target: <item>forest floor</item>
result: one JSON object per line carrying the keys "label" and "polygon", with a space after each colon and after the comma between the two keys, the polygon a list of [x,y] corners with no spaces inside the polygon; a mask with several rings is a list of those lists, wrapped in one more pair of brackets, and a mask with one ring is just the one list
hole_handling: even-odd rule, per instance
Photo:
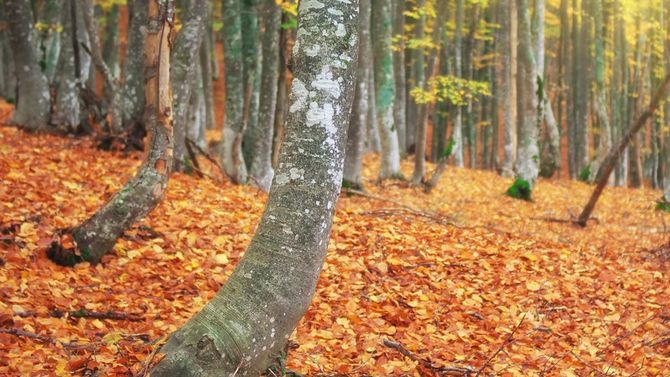
{"label": "forest floor", "polygon": [[[292,338],[288,367],[302,374],[336,376],[463,375],[468,370],[506,376],[670,376],[670,273],[666,267],[670,252],[670,216],[653,210],[661,192],[648,189],[608,188],[599,202],[593,220],[585,230],[555,219],[569,220],[587,200],[591,186],[566,180],[539,180],[532,203],[511,199],[503,194],[511,181],[491,172],[449,168],[431,195],[403,182],[373,183],[378,162],[370,155],[364,169],[369,197],[343,194],[339,202],[327,259],[314,302]],[[27,134],[12,127],[0,127],[0,375],[16,376],[77,375],[124,376],[137,374],[161,338],[181,325],[208,301],[231,273],[254,233],[266,196],[250,186],[235,186],[226,181],[174,174],[164,203],[117,242],[115,251],[96,266],[81,264],[73,268],[57,267],[46,258],[45,250],[58,230],[78,224],[99,207],[137,168],[142,155],[95,150],[92,139]],[[406,160],[402,169],[410,176],[411,160]]]}

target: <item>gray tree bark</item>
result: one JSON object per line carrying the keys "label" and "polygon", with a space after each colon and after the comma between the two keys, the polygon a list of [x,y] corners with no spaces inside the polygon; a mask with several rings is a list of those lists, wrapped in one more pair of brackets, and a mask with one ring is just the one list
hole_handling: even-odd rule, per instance
{"label": "gray tree bark", "polygon": [[400,159],[397,130],[394,124],[394,116],[393,107],[395,87],[393,71],[393,54],[391,49],[392,39],[392,12],[390,0],[380,0],[372,4],[372,14],[374,61],[374,69],[377,121],[377,128],[379,132],[382,152],[381,159],[380,179],[387,179],[401,176],[400,165]]}
{"label": "gray tree bark", "polygon": [[349,126],[343,175],[343,184],[352,188],[359,189],[363,188],[361,173],[362,162],[364,151],[365,136],[368,119],[369,80],[371,73],[371,56],[365,52],[370,50],[370,36],[371,0],[359,0],[359,54],[356,86],[353,107]]}
{"label": "gray tree bark", "polygon": [[244,62],[241,25],[241,0],[224,0],[223,20],[224,26],[224,55],[226,90],[225,112],[222,141],[222,166],[224,170],[234,183],[247,183],[247,170],[242,151],[242,145],[245,127],[244,111],[245,107]]}
{"label": "gray tree bark", "polygon": [[302,0],[299,5],[297,40],[294,49],[294,73],[285,143],[264,213],[255,235],[242,260],[215,298],[188,322],[171,336],[161,351],[166,355],[151,373],[153,377],[176,376],[210,376],[257,375],[265,371],[281,353],[290,335],[309,306],[325,258],[332,221],[341,184],[347,126],[349,119],[356,72],[357,23],[358,5],[356,0],[325,4],[315,0]]}
{"label": "gray tree bark", "polygon": [[77,10],[78,6],[76,0],[68,0],[64,1],[63,28],[62,36],[64,41],[59,57],[58,67],[55,79],[57,84],[56,103],[56,107],[55,112],[52,116],[51,123],[64,132],[73,132],[78,128],[81,114],[80,101],[80,88],[82,85],[81,64],[79,51],[75,48],[79,41],[77,34],[77,24],[76,19],[79,13]]}
{"label": "gray tree bark", "polygon": [[262,6],[262,19],[264,27],[262,38],[262,58],[259,115],[257,126],[251,139],[254,143],[250,171],[252,182],[265,192],[269,191],[274,173],[272,165],[272,146],[277,100],[277,93],[279,73],[279,47],[281,16],[281,10],[274,2],[266,0]]}
{"label": "gray tree bark", "polygon": [[128,32],[128,40],[123,71],[121,104],[122,114],[112,117],[112,133],[118,133],[138,125],[142,126],[142,119],[144,108],[144,65],[141,51],[143,51],[146,37],[147,12],[148,0],[133,0]]}
{"label": "gray tree bark", "polygon": [[184,8],[183,26],[179,32],[174,43],[171,59],[170,75],[172,80],[173,95],[174,149],[173,170],[178,171],[187,171],[193,162],[187,154],[186,139],[187,130],[190,126],[189,121],[189,109],[197,71],[196,68],[205,31],[205,22],[207,15],[207,4],[203,1],[196,0],[189,2],[188,6]]}
{"label": "gray tree bark", "polygon": [[402,155],[407,152],[406,123],[407,90],[405,66],[405,43],[403,38],[405,31],[405,0],[397,0],[393,2],[393,34],[400,39],[393,57],[395,84],[394,121],[398,131],[399,147]]}
{"label": "gray tree bark", "polygon": [[4,5],[7,17],[9,36],[9,42],[13,55],[15,73],[18,83],[16,106],[12,120],[12,123],[19,125],[30,131],[42,131],[47,130],[50,112],[50,95],[46,77],[42,74],[33,45],[33,14],[29,0],[6,0]]}
{"label": "gray tree bark", "polygon": [[506,177],[510,177],[514,175],[513,169],[516,158],[516,122],[515,99],[512,95],[514,91],[514,82],[512,72],[512,67],[516,62],[512,60],[512,4],[514,0],[501,0],[502,4],[500,54],[502,58],[501,90],[503,105],[503,128],[504,132],[503,141],[503,161],[501,169],[501,174]]}
{"label": "gray tree bark", "polygon": [[535,91],[538,77],[531,40],[530,19],[527,0],[516,0],[517,4],[519,39],[518,49],[519,69],[517,80],[517,95],[519,142],[515,169],[517,178],[526,181],[531,191],[538,176],[539,168],[538,123],[538,99]]}
{"label": "gray tree bark", "polygon": [[[464,7],[464,0],[457,0],[456,13],[456,28],[454,36],[454,69],[456,77],[462,78],[463,74],[462,59],[462,37],[463,29]],[[464,138],[462,120],[462,106],[457,106],[454,111],[452,138],[453,142],[453,150],[454,162],[457,167],[464,167],[464,148],[463,144]]]}
{"label": "gray tree bark", "polygon": [[58,264],[71,265],[83,260],[93,263],[98,263],[104,254],[112,249],[119,236],[134,223],[148,214],[162,199],[165,192],[172,163],[173,138],[171,113],[172,99],[170,84],[170,37],[174,12],[172,1],[168,0],[148,1],[148,22],[146,26],[147,36],[144,54],[146,71],[156,73],[147,76],[145,95],[147,107],[145,123],[150,126],[152,133],[149,153],[136,175],[132,178],[106,203],[91,217],[70,231],[77,246],[77,251],[53,247],[46,254]]}

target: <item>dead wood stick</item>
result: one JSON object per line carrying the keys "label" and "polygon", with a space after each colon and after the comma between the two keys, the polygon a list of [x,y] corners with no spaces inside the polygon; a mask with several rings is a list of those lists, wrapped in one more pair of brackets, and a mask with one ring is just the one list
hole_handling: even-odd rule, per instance
{"label": "dead wood stick", "polygon": [[487,360],[477,372],[475,376],[479,376],[490,364],[495,358],[504,348],[508,344],[512,343],[514,334],[519,329],[521,325],[524,321],[526,316],[525,312],[519,322],[508,335],[503,342],[498,348]]}
{"label": "dead wood stick", "polygon": [[80,344],[60,341],[51,337],[34,333],[19,329],[13,328],[0,328],[0,333],[12,335],[19,337],[24,337],[36,340],[43,343],[52,344],[61,344],[64,348],[77,349],[85,349],[90,350],[98,346],[100,344],[96,342],[97,343]]}
{"label": "dead wood stick", "polygon": [[101,319],[120,320],[137,321],[141,321],[142,319],[140,315],[133,313],[129,313],[113,311],[100,312],[90,311],[86,309],[80,309],[78,310],[69,312],[69,315],[74,318],[88,318]]}
{"label": "dead wood stick", "polygon": [[190,138],[186,138],[186,143],[191,145],[194,149],[209,161],[217,167],[217,168],[223,176],[230,178],[230,177],[216,160],[212,157],[199,146],[192,140]]}
{"label": "dead wood stick", "polygon": [[[435,219],[439,219],[443,221],[447,220],[450,225],[456,225],[451,222],[453,219],[436,212],[428,211],[414,208],[407,205],[399,201],[367,193],[363,191],[350,189],[342,189],[342,192],[346,193],[360,196],[384,202],[386,202],[398,205],[400,208],[396,208],[391,210],[403,210],[420,216],[427,217]],[[387,209],[381,209],[384,210],[389,210]]]}
{"label": "dead wood stick", "polygon": [[383,342],[384,345],[399,352],[404,356],[414,361],[419,363],[424,367],[443,376],[459,376],[464,377],[471,376],[475,371],[474,369],[468,366],[464,367],[450,366],[439,366],[428,360],[420,358],[412,352],[406,349],[401,343],[386,339]]}

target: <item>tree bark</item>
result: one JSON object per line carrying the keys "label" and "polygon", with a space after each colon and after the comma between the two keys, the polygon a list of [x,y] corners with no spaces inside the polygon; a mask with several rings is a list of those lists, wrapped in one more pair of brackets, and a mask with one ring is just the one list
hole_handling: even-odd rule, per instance
{"label": "tree bark", "polygon": [[[413,184],[419,184],[423,180],[423,176],[425,172],[425,162],[426,126],[423,120],[424,113],[427,113],[426,105],[421,105],[412,100],[413,111],[415,114],[414,123],[415,161],[413,174],[411,179]],[[416,47],[413,51],[412,68],[415,81],[414,87],[425,90],[425,86],[426,74],[424,52],[421,47]],[[426,0],[417,0],[416,7],[419,17],[415,25],[415,39],[419,40],[423,40],[425,35],[425,4]]]}
{"label": "tree bark", "polygon": [[533,188],[539,172],[538,123],[538,99],[536,93],[538,75],[535,62],[531,39],[530,20],[527,0],[517,0],[517,5],[519,32],[519,43],[518,47],[519,71],[517,79],[517,97],[519,137],[519,142],[515,169],[517,179],[521,179],[528,183],[530,190]]}
{"label": "tree bark", "polygon": [[18,82],[18,94],[16,100],[16,107],[11,122],[31,131],[46,131],[49,122],[50,108],[50,95],[46,77],[42,74],[33,45],[33,14],[29,0],[6,0],[4,5],[6,11],[9,35],[9,41],[13,56],[16,77]]}
{"label": "tree bark", "polygon": [[343,176],[343,184],[349,187],[357,189],[362,189],[362,183],[361,170],[364,151],[365,134],[368,120],[369,80],[371,74],[370,70],[372,57],[366,52],[370,50],[370,32],[371,0],[359,0],[359,50],[357,80],[353,105],[347,140]]}
{"label": "tree bark", "polygon": [[[464,0],[457,0],[456,17],[456,27],[454,39],[454,64],[455,76],[461,78],[463,77],[462,59],[462,35],[464,12]],[[453,129],[452,133],[454,162],[457,167],[464,167],[464,158],[462,114],[462,106],[456,106],[454,113],[453,124]]]}
{"label": "tree bark", "polygon": [[170,86],[170,35],[172,31],[174,10],[172,0],[148,1],[148,14],[147,35],[144,55],[146,76],[145,91],[147,108],[145,123],[150,126],[152,133],[149,152],[143,164],[136,175],[100,209],[91,217],[71,231],[72,236],[76,243],[77,251],[58,249],[49,253],[49,257],[58,264],[71,265],[82,260],[97,264],[105,253],[112,249],[119,236],[134,223],[148,214],[162,199],[166,189],[172,162],[173,145],[172,140],[173,136],[171,115],[172,97]]}
{"label": "tree bark", "polygon": [[77,0],[68,0],[64,2],[63,30],[62,35],[64,42],[59,56],[58,67],[55,78],[57,84],[55,112],[52,115],[51,123],[63,132],[75,132],[79,126],[81,109],[80,104],[80,88],[82,87],[81,70],[81,65],[77,50],[79,42],[77,35]]}
{"label": "tree bark", "polygon": [[512,72],[512,66],[516,64],[512,57],[512,4],[513,0],[501,0],[502,5],[500,53],[502,58],[501,90],[503,105],[503,161],[500,174],[506,177],[510,177],[514,175],[513,167],[516,157],[516,122],[515,99],[512,94],[514,91],[514,82]]}
{"label": "tree bark", "polygon": [[642,113],[628,132],[623,137],[614,148],[610,150],[607,156],[604,160],[598,172],[596,180],[596,186],[588,202],[581,213],[576,223],[583,227],[586,226],[588,220],[598,200],[609,180],[609,178],[615,166],[618,159],[639,131],[647,122],[655,112],[662,99],[666,97],[666,93],[670,82],[670,73],[667,73],[660,86],[654,94],[646,111]]}
{"label": "tree bark", "polygon": [[242,143],[244,135],[245,125],[244,113],[245,105],[244,64],[244,57],[242,48],[241,11],[240,0],[224,0],[224,20],[224,54],[226,89],[225,114],[222,141],[222,165],[224,170],[234,183],[247,183],[247,171],[242,152]]}
{"label": "tree bark", "polygon": [[137,126],[143,128],[142,119],[145,104],[144,99],[145,98],[144,89],[145,80],[144,73],[144,65],[141,51],[144,47],[146,36],[147,12],[148,0],[133,0],[132,9],[129,25],[128,34],[128,42],[126,50],[124,67],[123,72],[123,82],[121,90],[122,94],[120,107],[122,112],[116,116],[112,115],[112,133],[119,133]]}
{"label": "tree bark", "polygon": [[269,191],[274,173],[272,165],[272,145],[277,99],[277,88],[279,73],[279,48],[281,13],[280,8],[272,1],[265,0],[262,9],[264,29],[262,39],[262,65],[260,95],[260,107],[258,123],[255,129],[255,135],[251,138],[255,143],[251,162],[250,173],[253,183],[265,192]]}
{"label": "tree bark", "polygon": [[243,160],[249,173],[253,157],[256,153],[255,149],[256,143],[255,137],[258,133],[259,102],[260,98],[260,82],[262,54],[262,49],[257,48],[261,44],[260,35],[260,26],[258,10],[258,0],[243,0],[243,5],[241,17],[242,37],[242,45],[244,65],[243,69],[244,85],[244,110],[243,114],[244,130],[242,145]]}
{"label": "tree bark", "polygon": [[397,0],[393,2],[393,33],[399,40],[396,51],[394,51],[393,59],[395,83],[394,120],[398,132],[399,146],[402,155],[407,152],[406,128],[407,114],[406,115],[407,100],[406,96],[407,92],[405,65],[405,43],[404,41],[405,17],[404,13],[405,9],[405,0]]}
{"label": "tree bark", "polygon": [[387,179],[401,176],[400,165],[400,159],[397,130],[394,124],[394,117],[393,106],[395,87],[393,71],[393,54],[391,49],[392,39],[392,13],[390,0],[379,0],[374,3],[372,9],[373,40],[374,50],[374,69],[377,121],[377,128],[379,132],[382,152],[381,160],[380,179]]}
{"label": "tree bark", "polygon": [[199,55],[205,31],[205,22],[207,15],[207,5],[205,1],[196,0],[191,2],[183,9],[184,14],[183,25],[176,38],[171,56],[170,76],[172,81],[173,97],[174,147],[173,170],[178,171],[188,171],[193,162],[187,153],[186,145],[187,131],[190,126],[189,117],[189,107],[196,77],[196,66],[199,61]]}
{"label": "tree bark", "polygon": [[242,260],[215,298],[188,322],[173,334],[161,350],[166,355],[150,374],[155,377],[258,375],[266,370],[281,353],[290,335],[308,308],[325,258],[332,221],[341,184],[347,126],[349,119],[356,72],[357,19],[358,1],[323,3],[316,1],[304,0],[299,3],[297,40],[294,49],[294,74],[285,142],[264,213],[255,235]]}

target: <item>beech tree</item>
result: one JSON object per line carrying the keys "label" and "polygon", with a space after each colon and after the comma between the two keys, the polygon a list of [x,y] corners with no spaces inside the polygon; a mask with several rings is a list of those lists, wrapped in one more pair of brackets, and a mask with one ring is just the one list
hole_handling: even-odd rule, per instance
{"label": "beech tree", "polygon": [[172,163],[173,136],[171,111],[172,103],[172,95],[170,85],[170,52],[171,48],[170,35],[172,31],[174,12],[172,0],[148,1],[148,12],[147,35],[144,53],[145,70],[148,74],[145,83],[145,101],[147,108],[144,120],[152,132],[149,152],[138,172],[106,203],[91,217],[70,231],[76,245],[76,250],[64,249],[58,245],[52,245],[46,254],[58,264],[71,265],[83,260],[96,264],[113,246],[122,233],[134,223],[148,214],[162,199],[165,192]]}
{"label": "beech tree", "polygon": [[161,350],[166,355],[150,374],[155,377],[171,376],[208,376],[257,375],[265,371],[282,351],[290,335],[310,304],[325,257],[334,212],[341,185],[345,143],[355,82],[358,35],[358,1],[324,3],[314,0],[302,0],[299,5],[297,39],[293,50],[294,74],[284,145],[263,216],[253,239],[238,266],[214,299],[181,328],[172,334]]}

